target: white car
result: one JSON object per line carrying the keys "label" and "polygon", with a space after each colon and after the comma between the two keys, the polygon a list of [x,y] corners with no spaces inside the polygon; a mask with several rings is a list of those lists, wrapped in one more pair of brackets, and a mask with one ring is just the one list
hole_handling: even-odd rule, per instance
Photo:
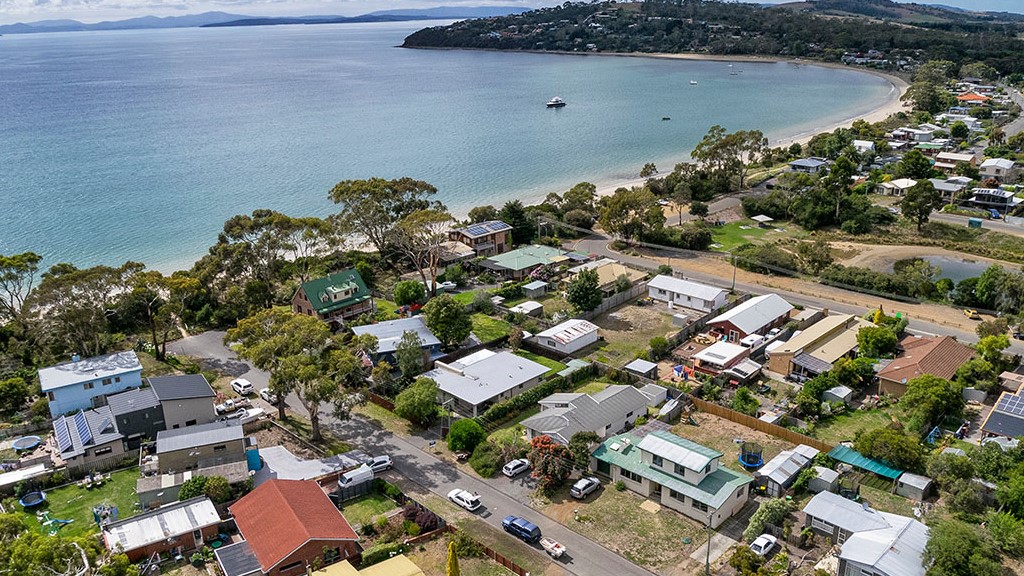
{"label": "white car", "polygon": [[530,467],[529,461],[525,459],[516,459],[509,462],[503,467],[502,472],[506,477],[512,478],[529,469]]}
{"label": "white car", "polygon": [[756,555],[764,557],[773,549],[777,541],[776,537],[766,534],[762,534],[755,539],[750,545],[750,548]]}
{"label": "white car", "polygon": [[215,405],[215,410],[216,414],[224,414],[232,411],[236,409],[236,404],[233,400],[229,399],[224,402],[220,404]]}
{"label": "white car", "polygon": [[472,512],[480,508],[481,504],[479,497],[465,490],[455,488],[448,493],[448,499],[452,502],[465,509],[468,511]]}
{"label": "white car", "polygon": [[278,395],[273,393],[269,388],[262,388],[259,393],[260,398],[269,403],[273,405],[277,404],[279,399]]}
{"label": "white car", "polygon": [[218,421],[223,421],[240,420],[244,418],[248,415],[248,411],[244,408],[240,408],[235,411],[220,417]]}
{"label": "white car", "polygon": [[449,281],[444,281],[446,282],[441,282],[437,284],[437,289],[447,292],[451,292],[457,289],[457,284],[453,282]]}
{"label": "white car", "polygon": [[577,481],[570,489],[570,495],[574,498],[579,499],[583,499],[588,495],[596,490],[600,485],[599,479],[595,477],[584,477]]}
{"label": "white car", "polygon": [[236,378],[230,384],[231,388],[237,393],[243,396],[246,396],[254,392],[254,387],[250,381],[242,378]]}
{"label": "white car", "polygon": [[375,474],[390,470],[393,466],[393,462],[391,457],[387,455],[374,457],[365,462],[372,470]]}

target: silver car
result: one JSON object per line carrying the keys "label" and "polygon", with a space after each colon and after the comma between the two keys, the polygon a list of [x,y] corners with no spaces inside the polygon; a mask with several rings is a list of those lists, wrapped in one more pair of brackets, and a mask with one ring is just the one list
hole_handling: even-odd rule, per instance
{"label": "silver car", "polygon": [[374,457],[365,463],[372,469],[372,471],[376,474],[389,470],[393,467],[393,463],[392,458],[388,455],[383,455]]}
{"label": "silver car", "polygon": [[516,459],[509,462],[503,467],[502,472],[506,477],[512,478],[529,469],[530,465],[528,460],[524,459]]}
{"label": "silver car", "polygon": [[579,499],[583,499],[588,495],[597,490],[600,485],[600,481],[595,477],[584,477],[577,481],[570,489],[570,495],[574,498]]}

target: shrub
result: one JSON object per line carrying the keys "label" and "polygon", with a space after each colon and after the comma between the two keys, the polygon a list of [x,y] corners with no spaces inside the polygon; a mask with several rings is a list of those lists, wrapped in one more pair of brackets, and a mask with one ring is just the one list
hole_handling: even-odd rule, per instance
{"label": "shrub", "polygon": [[667,356],[671,349],[671,345],[667,339],[661,336],[656,336],[649,341],[651,359],[657,361]]}
{"label": "shrub", "polygon": [[449,448],[454,451],[473,451],[479,443],[485,440],[486,436],[485,432],[478,422],[472,419],[461,419],[452,424],[448,434],[447,440]]}
{"label": "shrub", "polygon": [[620,492],[625,490],[626,489],[626,485],[625,484],[622,480],[618,480],[614,485],[615,489]]}
{"label": "shrub", "polygon": [[426,294],[426,288],[421,282],[414,280],[404,280],[396,283],[393,290],[393,295],[395,303],[400,306],[407,305],[422,301]]}
{"label": "shrub", "polygon": [[791,502],[781,498],[774,498],[761,503],[758,509],[751,517],[747,527],[743,534],[744,538],[749,542],[751,542],[763,533],[766,525],[781,526],[784,521],[789,515],[793,508]]}
{"label": "shrub", "polygon": [[534,405],[540,400],[553,393],[570,391],[573,387],[572,383],[561,377],[554,377],[546,382],[519,395],[493,405],[482,415],[476,418],[479,423],[495,423],[500,422],[510,415],[520,412]]}
{"label": "shrub", "polygon": [[458,530],[451,535],[450,540],[454,545],[455,552],[461,558],[479,557],[484,555],[484,549],[482,545],[475,540],[464,530]]}
{"label": "shrub", "polygon": [[437,408],[436,403],[438,386],[436,382],[428,378],[420,377],[412,385],[398,394],[396,398],[394,410],[395,414],[416,424],[425,427],[432,423],[437,414]]}
{"label": "shrub", "polygon": [[395,542],[395,543],[378,544],[362,552],[362,561],[359,567],[364,568],[388,559],[394,555],[403,553],[405,550],[405,544]]}
{"label": "shrub", "polygon": [[421,533],[421,529],[419,525],[412,521],[406,520],[403,523],[403,528],[407,536],[413,537],[417,536]]}
{"label": "shrub", "polygon": [[488,478],[493,476],[497,471],[501,464],[500,459],[500,455],[496,446],[489,442],[481,442],[475,448],[469,460],[470,465],[481,477]]}

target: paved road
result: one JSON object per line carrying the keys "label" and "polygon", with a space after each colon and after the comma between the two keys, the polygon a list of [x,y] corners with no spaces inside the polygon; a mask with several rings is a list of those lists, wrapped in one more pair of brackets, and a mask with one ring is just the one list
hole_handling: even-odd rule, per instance
{"label": "paved road", "polygon": [[[1003,131],[1007,138],[1023,131],[1024,131],[1024,113],[1021,116],[1004,126]],[[1018,90],[1009,87],[1006,87],[1007,92],[1014,103],[1024,109],[1024,98]]]}
{"label": "paved road", "polygon": [[[1011,235],[1024,237],[1024,227],[1013,225],[1001,220],[993,220],[985,219],[983,222],[983,228]],[[935,212],[930,215],[930,220],[942,222],[966,227],[969,217],[956,214],[947,214]]]}
{"label": "paved road", "polygon": [[[321,425],[340,438],[369,453],[386,453],[391,455],[395,463],[395,470],[413,482],[441,497],[446,497],[451,488],[458,487],[478,493],[485,507],[478,514],[486,523],[501,531],[501,519],[510,514],[525,517],[539,526],[545,535],[553,537],[567,547],[568,553],[556,562],[569,572],[578,576],[617,576],[653,574],[587,538],[578,534],[529,507],[527,497],[531,481],[526,474],[512,480],[500,477],[484,481],[462,473],[456,467],[429,454],[429,440],[425,438],[404,439],[357,416],[340,423],[327,411],[321,410]],[[268,385],[269,375],[240,359],[222,343],[223,332],[212,331],[179,340],[168,345],[169,351],[194,357],[205,367],[216,367],[234,376],[243,376],[251,381],[257,389]],[[294,409],[303,410],[292,394],[286,403]],[[542,552],[538,544],[532,548]]]}

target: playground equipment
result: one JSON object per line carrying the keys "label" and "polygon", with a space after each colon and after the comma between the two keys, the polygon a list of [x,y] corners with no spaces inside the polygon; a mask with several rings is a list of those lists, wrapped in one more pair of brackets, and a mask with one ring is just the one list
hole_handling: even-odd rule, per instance
{"label": "playground equipment", "polygon": [[16,452],[20,453],[33,450],[42,443],[42,439],[38,436],[31,435],[33,436],[27,436],[21,437],[13,441],[12,446]]}
{"label": "playground equipment", "polygon": [[20,498],[19,503],[26,509],[33,508],[43,504],[46,500],[45,492],[39,491],[33,491],[25,494]]}
{"label": "playground equipment", "polygon": [[760,467],[764,464],[763,459],[763,449],[761,445],[751,442],[742,442],[739,457],[739,461],[746,469],[755,469]]}
{"label": "playground equipment", "polygon": [[73,523],[75,519],[62,519],[50,518],[48,510],[37,514],[37,518],[39,519],[41,526],[41,530],[49,533],[50,536],[54,536],[64,526]]}
{"label": "playground equipment", "polygon": [[94,520],[101,529],[108,524],[118,521],[119,512],[117,506],[105,503],[104,503],[97,506],[93,507]]}
{"label": "playground equipment", "polygon": [[859,502],[861,497],[859,493],[859,489],[860,483],[858,478],[851,474],[845,474],[839,477],[839,495],[852,501]]}

